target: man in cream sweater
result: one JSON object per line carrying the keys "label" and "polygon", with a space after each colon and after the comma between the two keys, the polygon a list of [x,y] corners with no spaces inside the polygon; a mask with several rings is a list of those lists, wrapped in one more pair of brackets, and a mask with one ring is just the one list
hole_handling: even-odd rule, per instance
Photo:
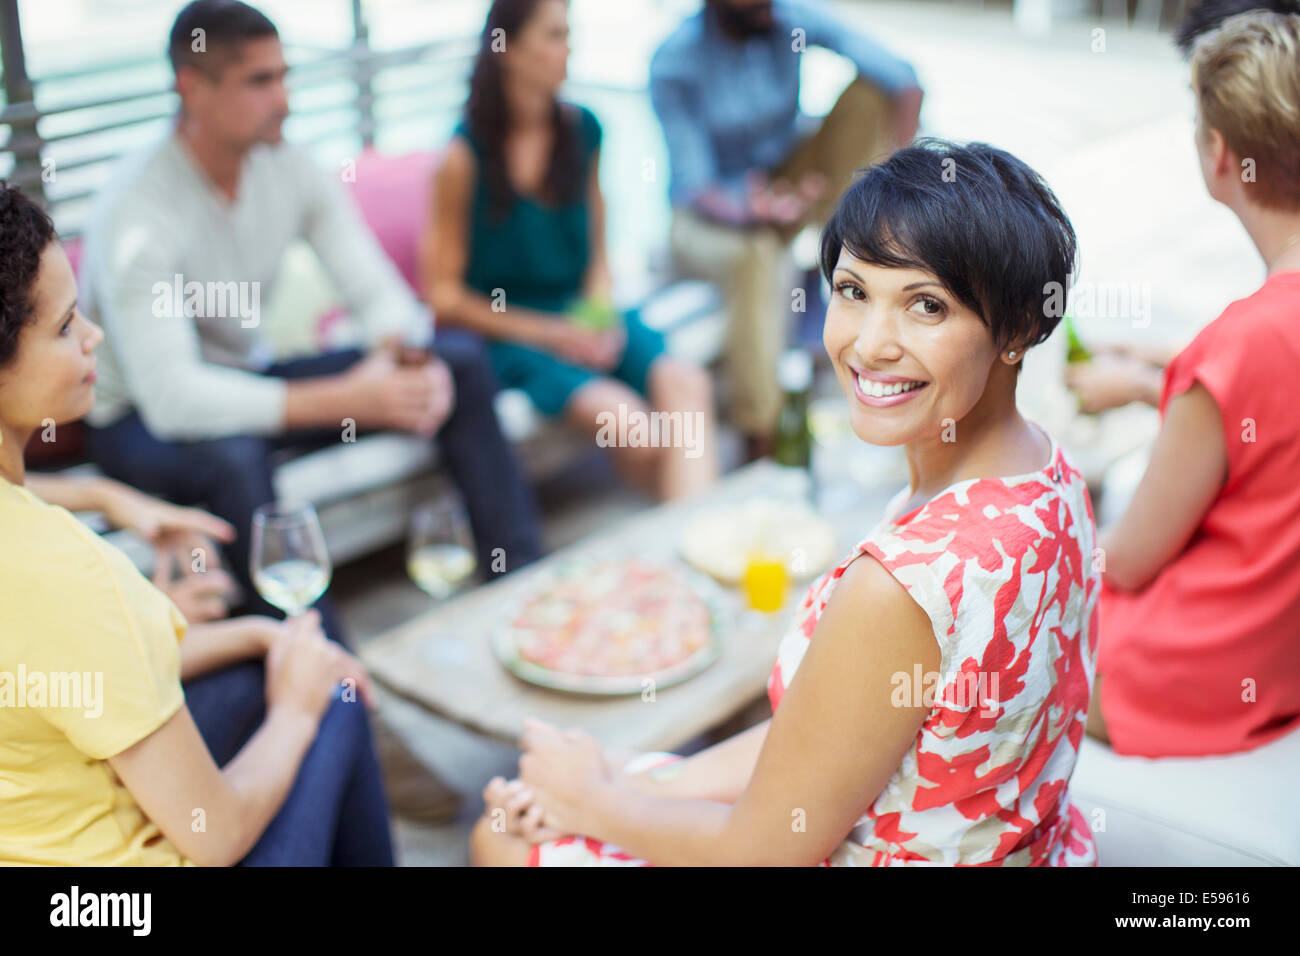
{"label": "man in cream sweater", "polygon": [[[253,510],[273,499],[270,454],[278,448],[341,441],[348,430],[401,430],[435,438],[467,504],[481,567],[489,572],[515,569],[540,555],[540,538],[532,497],[494,415],[495,381],[476,341],[457,331],[438,331],[434,357],[404,348],[402,343],[428,337],[430,320],[372,236],[337,177],[329,176],[280,134],[288,109],[285,61],[274,25],[258,11],[234,0],[199,0],[180,11],[169,44],[181,106],[175,132],[127,163],[101,199],[87,230],[81,280],[85,313],[105,329],[97,403],[90,417],[92,457],[114,478],[183,503],[200,503],[234,525],[240,538],[229,550],[229,563],[257,610],[266,611],[249,583],[248,537]],[[270,357],[259,310],[274,284],[286,247],[300,238],[309,241],[372,343],[371,352],[338,351],[276,365]],[[326,628],[339,638],[337,622],[325,607]]]}

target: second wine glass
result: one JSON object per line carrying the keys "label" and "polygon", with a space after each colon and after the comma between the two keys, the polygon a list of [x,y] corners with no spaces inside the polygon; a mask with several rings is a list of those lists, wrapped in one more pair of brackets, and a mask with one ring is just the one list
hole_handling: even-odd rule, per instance
{"label": "second wine glass", "polygon": [[428,594],[438,600],[446,599],[458,591],[471,579],[477,564],[469,521],[464,509],[456,499],[447,496],[415,508],[411,518],[407,565],[408,572],[413,581]]}

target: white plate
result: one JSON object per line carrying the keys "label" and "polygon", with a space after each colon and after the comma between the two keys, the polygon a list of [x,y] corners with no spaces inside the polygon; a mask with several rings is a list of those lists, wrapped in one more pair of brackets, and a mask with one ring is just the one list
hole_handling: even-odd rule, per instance
{"label": "white plate", "polygon": [[738,505],[698,516],[683,533],[679,541],[679,552],[688,563],[725,584],[735,586],[741,584],[749,555],[756,551],[785,559],[788,573],[794,580],[806,580],[826,569],[834,559],[836,542],[832,527],[806,504],[767,498],[755,498]]}

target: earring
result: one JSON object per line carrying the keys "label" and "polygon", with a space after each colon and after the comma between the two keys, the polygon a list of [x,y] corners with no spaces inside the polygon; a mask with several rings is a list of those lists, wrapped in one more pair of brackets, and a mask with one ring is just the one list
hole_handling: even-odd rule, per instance
{"label": "earring", "polygon": [[1014,349],[1008,352],[1007,358],[1014,360],[1017,353]]}

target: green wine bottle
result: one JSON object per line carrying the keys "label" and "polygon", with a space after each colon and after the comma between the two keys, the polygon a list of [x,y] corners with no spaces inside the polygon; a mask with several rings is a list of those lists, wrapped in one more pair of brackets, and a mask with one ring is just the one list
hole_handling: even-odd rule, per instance
{"label": "green wine bottle", "polygon": [[780,465],[810,469],[812,442],[808,416],[813,370],[812,357],[802,349],[791,349],[782,355],[778,365],[778,379],[785,396],[778,423],[773,456]]}

